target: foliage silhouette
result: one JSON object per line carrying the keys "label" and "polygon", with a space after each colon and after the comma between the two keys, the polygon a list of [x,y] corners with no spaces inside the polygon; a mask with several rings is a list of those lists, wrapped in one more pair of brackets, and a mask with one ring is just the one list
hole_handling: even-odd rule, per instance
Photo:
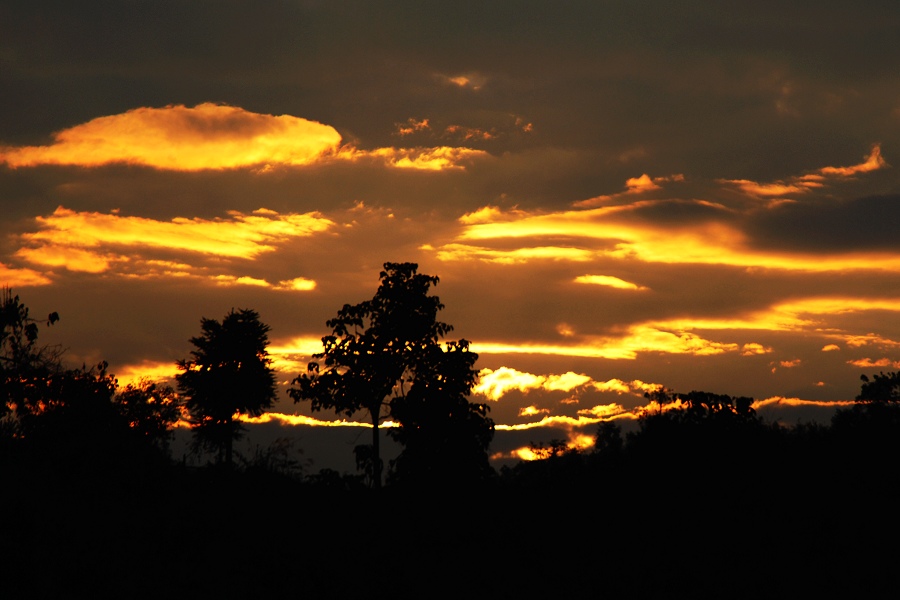
{"label": "foliage silhouette", "polygon": [[130,383],[118,391],[114,399],[114,403],[135,434],[161,450],[166,450],[173,434],[172,428],[181,416],[181,403],[172,387],[144,379],[134,383]]}
{"label": "foliage silhouette", "polygon": [[239,415],[258,416],[271,406],[276,396],[275,376],[267,350],[269,327],[260,321],[258,313],[247,308],[229,312],[221,321],[205,318],[201,319],[202,334],[189,340],[197,348],[191,352],[192,358],[176,362],[181,373],[176,375],[177,387],[187,396],[186,405],[194,433],[195,447],[217,451],[217,460],[229,466],[233,464],[233,442],[242,435],[244,428],[235,417]]}
{"label": "foliage silhouette", "polygon": [[384,417],[391,415],[400,427],[390,433],[405,446],[395,465],[397,477],[429,477],[437,471],[447,474],[462,463],[473,465],[478,472],[486,463],[486,449],[493,431],[493,423],[486,418],[487,406],[470,404],[463,399],[471,389],[476,374],[472,366],[478,356],[469,352],[466,340],[449,343],[446,351],[440,347],[440,339],[452,330],[451,326],[437,320],[437,314],[443,307],[438,297],[429,295],[430,288],[438,283],[438,277],[417,273],[418,265],[413,263],[385,263],[380,275],[381,284],[373,298],[355,305],[346,304],[327,324],[333,333],[322,338],[323,352],[316,354],[307,371],[296,378],[289,393],[296,401],[309,400],[313,411],[328,409],[350,416],[360,412],[366,412],[372,424],[371,455],[363,457],[371,469],[374,487],[380,488],[383,468],[378,427]]}
{"label": "foliage silhouette", "polygon": [[[13,417],[18,417],[37,409],[40,402],[39,394],[42,380],[52,374],[61,372],[60,352],[57,347],[38,346],[39,321],[30,317],[29,310],[9,288],[4,288],[0,297],[0,419],[11,413]],[[59,320],[59,314],[55,312],[49,314],[45,322],[48,327]]]}
{"label": "foliage silhouette", "polygon": [[900,402],[900,372],[890,372],[886,374],[882,372],[873,376],[871,380],[864,373],[860,378],[863,382],[860,393],[856,398],[857,401],[866,402]]}
{"label": "foliage silhouette", "polygon": [[494,474],[488,459],[488,448],[494,434],[494,423],[487,415],[489,408],[486,404],[470,402],[467,398],[476,381],[477,372],[473,367],[478,355],[469,351],[467,340],[446,343],[446,350],[435,344],[424,349],[415,366],[410,387],[406,394],[394,397],[391,402],[391,416],[399,426],[388,431],[389,435],[403,445],[403,449],[392,465],[392,480],[421,484],[467,485],[488,479]]}

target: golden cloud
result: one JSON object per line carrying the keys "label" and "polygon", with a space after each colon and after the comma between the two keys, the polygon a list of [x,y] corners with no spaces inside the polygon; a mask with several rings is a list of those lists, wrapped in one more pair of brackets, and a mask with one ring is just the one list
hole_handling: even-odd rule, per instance
{"label": "golden cloud", "polygon": [[396,124],[396,135],[403,136],[410,135],[419,131],[422,131],[430,129],[429,119],[417,120],[413,118],[409,118],[406,123]]}
{"label": "golden cloud", "polygon": [[440,171],[450,169],[463,169],[465,162],[488,155],[484,151],[463,147],[440,146],[427,148],[399,148],[387,147],[370,150],[362,150],[351,147],[342,148],[336,158],[352,161],[356,161],[373,158],[381,159],[389,166],[402,169],[433,171]]}
{"label": "golden cloud", "polygon": [[615,194],[599,196],[585,200],[574,202],[573,206],[579,208],[588,208],[596,206],[612,200],[626,196],[643,194],[662,189],[660,184],[668,182],[680,182],[685,180],[683,174],[676,174],[669,176],[652,177],[645,173],[638,177],[630,178],[626,180],[626,190]]}
{"label": "golden cloud", "polygon": [[765,407],[772,406],[789,406],[793,407],[802,406],[835,407],[851,406],[858,403],[854,401],[827,401],[805,400],[794,397],[789,397],[775,396],[762,400],[754,401],[751,406],[755,410]]}
{"label": "golden cloud", "polygon": [[[589,262],[602,259],[633,260],[662,264],[702,264],[814,272],[869,270],[900,272],[900,254],[885,252],[858,252],[825,255],[762,251],[751,248],[749,239],[740,229],[729,224],[712,222],[697,222],[674,228],[667,224],[656,224],[627,217],[635,210],[657,204],[650,200],[633,204],[549,213],[505,212],[490,206],[464,216],[459,220],[463,226],[455,240],[438,247],[424,246],[420,249],[433,251],[438,259],[444,261],[474,260],[502,264],[522,264],[541,260],[550,261]],[[548,239],[553,240],[553,245],[542,244]]]}
{"label": "golden cloud", "polygon": [[[11,168],[57,165],[97,167],[113,164],[126,164],[165,170],[190,171],[254,168],[261,174],[279,166],[295,167],[336,160],[357,160],[373,157],[381,159],[390,167],[419,170],[462,169],[465,162],[487,154],[474,149],[442,146],[431,148],[380,148],[369,151],[341,145],[341,135],[331,126],[288,115],[277,116],[250,112],[239,107],[207,103],[195,106],[173,105],[160,108],[141,107],[121,114],[100,117],[54,134],[52,144],[45,146],[0,146],[0,162]],[[428,120],[412,120],[397,129],[400,136],[429,128]]]}
{"label": "golden cloud", "polygon": [[742,356],[749,356],[766,354],[772,352],[772,348],[764,346],[758,343],[747,343],[742,346]]}
{"label": "golden cloud", "polygon": [[611,287],[618,289],[646,291],[648,288],[611,276],[599,275],[583,275],[575,278],[576,283],[599,285]]}
{"label": "golden cloud", "polygon": [[900,361],[894,361],[886,357],[880,359],[874,360],[867,358],[846,361],[848,362],[846,363],[856,367],[871,369],[876,368],[891,367],[900,369]]}
{"label": "golden cloud", "polygon": [[174,376],[179,372],[176,365],[175,361],[162,361],[144,360],[139,363],[125,365],[117,369],[114,369],[114,373],[120,385],[135,384],[143,380],[147,380],[159,382],[170,380],[174,380]]}
{"label": "golden cloud", "polygon": [[579,415],[595,417],[595,418],[604,419],[624,413],[625,409],[621,405],[614,403],[603,405],[598,405],[588,409],[583,409],[578,411]]}
{"label": "golden cloud", "polygon": [[705,356],[738,350],[738,345],[733,343],[723,343],[711,341],[686,331],[666,331],[651,325],[634,325],[629,328],[626,335],[619,337],[586,337],[579,343],[564,345],[542,344],[511,344],[495,342],[478,342],[471,345],[472,351],[481,354],[542,354],[562,356],[589,357],[611,359],[635,359],[640,352],[656,352]]}
{"label": "golden cloud", "polygon": [[881,154],[880,144],[875,144],[864,162],[850,167],[826,167],[819,169],[814,173],[794,177],[786,181],[780,181],[769,183],[760,183],[744,179],[718,180],[722,183],[736,186],[747,194],[758,197],[779,197],[804,193],[812,189],[823,187],[826,176],[847,177],[882,169],[888,166]]}
{"label": "golden cloud", "polygon": [[6,287],[13,289],[24,287],[49,285],[52,281],[45,275],[39,272],[29,269],[14,268],[6,265],[0,261],[0,279]]}
{"label": "golden cloud", "polygon": [[527,407],[520,409],[518,414],[521,418],[521,416],[534,416],[540,414],[548,414],[550,409],[539,409],[533,405]]}
{"label": "golden cloud", "polygon": [[[358,427],[371,428],[371,423],[343,420],[335,420],[329,421],[321,420],[303,415],[287,414],[276,412],[268,412],[256,417],[252,417],[245,415],[239,415],[239,421],[252,424],[261,424],[273,422],[289,426],[345,427]],[[397,427],[396,423],[389,421],[379,423],[379,429]]]}
{"label": "golden cloud", "polygon": [[476,91],[481,89],[487,82],[487,78],[480,73],[469,73],[449,76],[447,75],[436,75],[437,79],[444,84],[460,88],[469,89]]}
{"label": "golden cloud", "polygon": [[819,170],[820,173],[827,175],[852,176],[859,173],[864,173],[882,169],[888,166],[881,154],[881,149],[880,144],[875,144],[864,162],[860,164],[848,167],[825,167]]}
{"label": "golden cloud", "polygon": [[170,170],[191,171],[210,169],[229,169],[268,164],[291,165],[307,165],[338,149],[342,138],[335,129],[327,125],[288,115],[277,116],[253,113],[237,107],[204,103],[191,108],[181,105],[172,105],[161,108],[137,108],[121,114],[101,117],[56,133],[50,146],[0,147],[0,161],[13,168],[47,165],[71,165],[91,167],[120,163]]}
{"label": "golden cloud", "polygon": [[820,350],[824,352],[838,351],[841,350],[839,346],[835,344],[827,344]]}
{"label": "golden cloud", "polygon": [[[168,221],[93,212],[77,212],[59,206],[52,215],[35,219],[40,231],[21,235],[21,239],[27,245],[16,252],[17,256],[32,263],[52,267],[64,267],[69,270],[97,273],[109,270],[114,263],[128,263],[133,257],[123,253],[126,247],[132,251],[173,250],[233,258],[252,259],[263,253],[275,250],[275,245],[296,237],[307,237],[327,230],[335,224],[317,213],[279,215],[263,208],[248,215],[233,211],[228,214],[230,218],[210,220],[178,218]],[[166,272],[184,270],[184,264],[168,261],[151,260],[142,265],[146,271],[158,272],[161,265]],[[269,285],[266,281],[251,278],[221,275],[216,278],[220,284]],[[306,280],[294,280],[280,284],[302,290]]]}

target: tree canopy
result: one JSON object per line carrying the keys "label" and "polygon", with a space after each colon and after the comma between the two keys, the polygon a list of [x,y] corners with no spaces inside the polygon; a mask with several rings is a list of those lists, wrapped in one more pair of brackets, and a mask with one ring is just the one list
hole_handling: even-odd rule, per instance
{"label": "tree canopy", "polygon": [[[429,295],[430,288],[439,283],[438,277],[419,273],[416,263],[385,263],[380,275],[381,282],[373,298],[355,305],[346,304],[327,325],[333,332],[322,338],[323,352],[316,354],[307,371],[296,378],[289,393],[296,401],[309,400],[313,411],[328,409],[349,417],[359,412],[367,412],[373,428],[371,467],[374,486],[380,487],[382,468],[378,426],[388,414],[399,424],[399,430],[392,433],[405,447],[398,464],[411,464],[419,461],[410,457],[454,451],[454,446],[444,446],[440,440],[448,441],[465,435],[453,425],[467,424],[465,431],[474,436],[476,453],[484,454],[493,432],[493,423],[486,418],[487,406],[470,405],[464,399],[474,384],[476,372],[471,368],[478,356],[469,352],[467,341],[451,342],[445,351],[439,342],[453,327],[436,319],[443,306],[438,297]],[[462,455],[455,454],[456,460],[465,460]],[[433,441],[425,441],[428,436],[435,436]]]}
{"label": "tree canopy", "polygon": [[181,372],[175,376],[179,389],[187,395],[186,405],[198,446],[218,451],[220,459],[231,465],[233,461],[233,441],[241,436],[244,428],[235,417],[239,415],[258,416],[271,406],[276,396],[276,380],[267,351],[269,326],[260,321],[258,313],[247,308],[229,312],[221,321],[205,318],[201,319],[201,335],[190,339],[195,348],[191,353],[192,358],[178,361],[177,365]]}

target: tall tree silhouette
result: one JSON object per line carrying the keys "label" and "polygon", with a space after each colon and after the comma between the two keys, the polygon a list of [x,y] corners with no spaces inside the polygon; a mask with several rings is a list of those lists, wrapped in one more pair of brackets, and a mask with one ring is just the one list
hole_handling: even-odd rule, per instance
{"label": "tall tree silhouette", "polygon": [[[39,384],[51,374],[62,371],[59,348],[40,346],[37,342],[40,320],[30,317],[29,310],[9,288],[4,288],[0,294],[0,419],[11,412],[16,417],[35,409],[40,400],[40,391],[45,387]],[[54,311],[48,315],[45,324],[49,326],[59,320],[59,315]]]}
{"label": "tall tree silhouette", "polygon": [[[383,467],[380,451],[379,425],[384,417],[396,414],[402,428],[410,427],[397,438],[409,446],[407,450],[418,448],[421,437],[413,434],[411,430],[420,427],[433,433],[439,429],[425,411],[444,402],[445,409],[458,402],[471,388],[475,378],[471,366],[477,356],[468,352],[468,344],[463,341],[452,345],[446,354],[440,349],[440,339],[453,328],[437,319],[437,314],[443,307],[438,297],[429,295],[430,288],[438,283],[438,277],[418,273],[416,263],[385,263],[380,275],[380,285],[373,299],[354,305],[346,305],[326,324],[333,332],[322,338],[323,352],[316,354],[307,371],[296,378],[289,393],[296,401],[309,400],[314,411],[328,409],[351,417],[359,412],[367,413],[372,425],[371,465],[374,487],[380,487]],[[448,410],[447,414],[463,421],[487,410],[484,406],[473,410],[465,405],[462,411]]]}
{"label": "tall tree silhouette", "polygon": [[258,416],[271,406],[276,396],[275,376],[267,350],[269,327],[260,321],[258,313],[247,308],[228,313],[221,322],[205,318],[201,319],[202,334],[189,340],[197,348],[191,352],[193,359],[177,361],[177,366],[182,372],[176,375],[177,386],[187,397],[186,404],[198,446],[218,450],[219,460],[231,465],[233,461],[233,442],[242,435],[244,428],[235,417],[241,415]]}

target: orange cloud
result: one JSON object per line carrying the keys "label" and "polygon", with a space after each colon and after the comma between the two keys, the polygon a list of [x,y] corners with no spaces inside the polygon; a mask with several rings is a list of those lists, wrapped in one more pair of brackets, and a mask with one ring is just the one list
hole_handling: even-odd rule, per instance
{"label": "orange cloud", "polygon": [[603,405],[598,405],[588,409],[583,409],[578,411],[578,414],[584,416],[589,416],[601,419],[607,418],[624,413],[625,409],[621,405],[614,403]]}
{"label": "orange cloud", "polygon": [[626,180],[626,190],[616,194],[604,195],[572,203],[574,207],[583,208],[590,208],[620,197],[634,195],[642,194],[662,189],[661,183],[685,181],[683,174],[676,174],[668,176],[652,177],[645,173],[638,177],[630,178]]}
{"label": "orange cloud", "polygon": [[647,290],[648,288],[629,282],[623,280],[616,277],[601,275],[584,275],[576,277],[575,282],[577,283],[599,285],[611,287],[618,289],[633,290]]}
{"label": "orange cloud", "polygon": [[739,345],[732,343],[723,343],[711,341],[686,331],[666,331],[651,325],[643,324],[630,327],[626,335],[619,337],[585,337],[578,343],[562,345],[544,344],[481,342],[473,343],[471,347],[474,352],[481,354],[545,354],[563,356],[592,357],[611,359],[635,359],[640,352],[654,352],[680,354],[691,354],[699,356],[713,355],[737,350]]}
{"label": "orange cloud", "polygon": [[[327,230],[335,224],[317,213],[279,215],[273,211],[262,209],[248,215],[233,211],[229,213],[230,218],[210,220],[177,218],[167,221],[92,212],[77,212],[59,206],[51,216],[36,218],[40,231],[21,235],[21,239],[26,245],[17,252],[17,256],[35,264],[53,267],[62,266],[69,270],[99,273],[108,270],[115,261],[127,262],[129,257],[121,255],[122,248],[178,250],[225,257],[250,259],[275,249],[275,245],[294,237],[307,237]],[[255,283],[246,279],[237,283]]]}
{"label": "orange cloud", "polygon": [[[204,103],[191,108],[180,104],[159,108],[141,107],[121,114],[101,117],[56,133],[52,144],[47,146],[0,146],[0,162],[11,168],[31,167],[41,165],[67,165],[85,167],[98,167],[111,164],[127,164],[174,171],[219,170],[254,167],[262,174],[278,166],[302,166],[326,161],[341,160],[355,161],[369,157],[384,159],[387,166],[404,169],[431,170],[462,168],[465,161],[484,155],[482,151],[444,146],[431,148],[384,148],[361,150],[351,146],[341,146],[342,136],[331,126],[288,115],[275,116],[250,112],[239,107]],[[398,134],[404,135],[428,128],[428,120],[417,121],[411,119],[407,125],[399,127]]]}
{"label": "orange cloud", "polygon": [[865,162],[849,167],[826,167],[819,169],[814,173],[794,177],[786,181],[780,181],[769,183],[760,183],[745,179],[725,180],[718,180],[722,183],[735,185],[747,194],[759,197],[780,197],[795,194],[802,194],[812,189],[824,187],[825,176],[849,177],[861,173],[865,173],[881,169],[888,166],[881,154],[880,144],[875,144]]}
{"label": "orange cloud", "polygon": [[749,180],[739,179],[733,180],[720,180],[721,182],[735,185],[748,194],[756,196],[784,196],[790,194],[804,193],[812,186],[801,184],[792,184],[781,182],[762,184]]}
{"label": "orange cloud", "polygon": [[780,396],[776,396],[761,400],[753,401],[752,408],[755,410],[765,407],[772,406],[790,406],[794,407],[799,406],[840,407],[845,406],[851,406],[857,404],[855,401],[827,401],[805,400],[793,397],[789,398]]}
{"label": "orange cloud", "polygon": [[470,89],[476,91],[480,90],[487,82],[487,77],[478,73],[469,73],[452,76],[442,75],[437,75],[437,77],[443,84],[465,89]]}
{"label": "orange cloud", "polygon": [[449,169],[464,169],[464,162],[488,155],[484,151],[461,147],[440,146],[429,148],[400,148],[386,147],[367,151],[349,147],[343,148],[338,155],[338,158],[354,161],[373,157],[383,159],[388,166],[403,169],[434,171],[439,171]]}
{"label": "orange cloud", "polygon": [[579,387],[590,386],[601,392],[631,393],[639,396],[648,391],[654,391],[662,387],[658,384],[651,384],[638,380],[627,382],[615,379],[604,382],[593,381],[591,377],[569,371],[563,374],[539,375],[523,372],[507,367],[501,367],[496,370],[485,368],[479,374],[479,381],[473,391],[496,401],[513,389],[525,392],[541,389],[547,391],[561,391],[568,392]]}
{"label": "orange cloud", "polygon": [[451,125],[446,127],[444,131],[445,135],[454,136],[459,136],[465,141],[477,140],[484,141],[488,141],[497,137],[496,132],[491,131],[487,131],[477,128],[461,126],[462,125]]}
{"label": "orange cloud", "polygon": [[861,368],[865,368],[869,369],[882,367],[891,367],[900,369],[900,361],[893,361],[888,358],[883,358],[875,360],[868,358],[862,358],[864,359],[850,360],[846,363]]}
{"label": "orange cloud", "polygon": [[0,261],[0,279],[6,287],[13,289],[24,287],[49,285],[52,281],[45,275],[39,272],[29,269],[24,269],[9,267]]}
{"label": "orange cloud", "polygon": [[121,163],[178,171],[192,171],[210,169],[229,169],[268,164],[291,165],[307,165],[338,149],[342,137],[335,129],[327,125],[288,115],[277,116],[253,113],[238,107],[204,103],[191,108],[181,105],[172,105],[161,108],[137,108],[121,114],[101,117],[56,133],[50,146],[0,147],[0,161],[13,168],[47,165],[69,165],[92,167]]}
{"label": "orange cloud", "polygon": [[[506,212],[490,207],[463,216],[461,230],[455,240],[438,247],[420,246],[424,250],[433,251],[438,259],[444,261],[474,260],[499,264],[522,264],[540,260],[551,261],[589,262],[601,259],[633,260],[662,264],[708,264],[738,267],[821,272],[860,270],[900,272],[900,254],[885,252],[856,252],[830,255],[789,253],[753,249],[747,236],[738,228],[729,224],[705,221],[673,227],[629,218],[633,210],[657,204],[653,201],[642,201],[634,204],[548,213]],[[553,239],[554,245],[545,244]]]}
{"label": "orange cloud", "polygon": [[[240,415],[239,420],[246,423],[259,424],[274,422],[284,425],[293,426],[303,425],[308,426],[333,427],[358,427],[371,428],[371,423],[342,420],[325,421],[303,415],[287,414],[275,412],[268,412],[258,417],[252,417],[245,415]],[[396,423],[390,421],[386,421],[379,424],[379,428],[388,428],[397,427]]]}
{"label": "orange cloud", "polygon": [[429,119],[417,120],[413,118],[409,118],[405,124],[396,124],[397,129],[396,133],[400,136],[406,136],[421,131],[430,129]]}
{"label": "orange cloud", "polygon": [[532,405],[527,407],[526,407],[519,410],[519,416],[534,416],[540,414],[548,414],[550,409],[539,409]]}
{"label": "orange cloud", "polygon": [[276,289],[282,290],[299,291],[311,291],[317,287],[317,282],[303,277],[300,277],[289,280],[280,281],[276,287]]}
{"label": "orange cloud", "polygon": [[860,164],[848,167],[825,167],[819,170],[819,173],[827,175],[852,176],[858,173],[864,173],[882,169],[888,166],[881,154],[881,149],[880,144],[875,144],[864,162]]}
{"label": "orange cloud", "polygon": [[835,344],[827,344],[820,350],[824,352],[838,351],[841,350],[839,346]]}
{"label": "orange cloud", "polygon": [[134,384],[144,379],[160,382],[158,381],[174,380],[174,376],[179,372],[174,361],[159,361],[145,360],[139,363],[126,365],[116,369],[112,369],[120,385]]}
{"label": "orange cloud", "polygon": [[741,354],[744,356],[748,356],[759,355],[768,353],[772,352],[772,348],[764,346],[758,343],[747,343],[742,346],[742,350]]}

